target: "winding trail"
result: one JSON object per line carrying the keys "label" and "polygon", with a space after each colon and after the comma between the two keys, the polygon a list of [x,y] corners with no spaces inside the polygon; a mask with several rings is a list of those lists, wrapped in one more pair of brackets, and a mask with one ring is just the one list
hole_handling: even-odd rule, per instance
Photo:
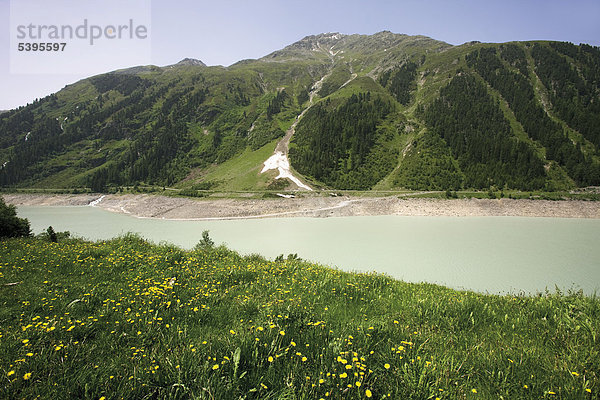
{"label": "winding trail", "polygon": [[[239,216],[228,216],[210,217],[188,218],[167,218],[171,221],[200,221],[223,220],[234,220],[257,219],[286,216],[298,214],[308,214],[339,209],[346,207],[355,202],[360,200],[355,199],[353,200],[344,200],[333,206],[311,209],[299,210],[255,215]],[[122,206],[119,206],[122,212],[138,219],[156,219],[156,217],[139,216],[132,213],[127,210]]]}

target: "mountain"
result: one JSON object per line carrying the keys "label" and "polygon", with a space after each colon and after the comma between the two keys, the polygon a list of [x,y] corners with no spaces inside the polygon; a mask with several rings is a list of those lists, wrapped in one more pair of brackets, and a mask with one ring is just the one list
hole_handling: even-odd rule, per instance
{"label": "mountain", "polygon": [[471,42],[455,46],[423,36],[408,36],[385,31],[372,35],[349,35],[330,33],[310,36],[256,60],[243,60],[228,67],[206,65],[199,60],[187,59],[168,67],[142,66],[107,73],[79,81],[43,99],[0,115],[0,185],[6,187],[70,188],[91,187],[96,191],[123,185],[150,184],[196,189],[247,190],[297,188],[438,190],[467,188],[484,189],[491,187],[526,190],[560,190],[600,185],[600,48],[587,45],[543,41],[494,44]]}
{"label": "mountain", "polygon": [[195,59],[189,58],[185,58],[173,66],[184,66],[188,65],[195,66],[207,66],[202,61]]}

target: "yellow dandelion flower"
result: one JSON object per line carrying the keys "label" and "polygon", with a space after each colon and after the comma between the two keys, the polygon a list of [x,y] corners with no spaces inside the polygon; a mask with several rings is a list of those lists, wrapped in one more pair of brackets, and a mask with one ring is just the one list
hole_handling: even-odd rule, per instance
{"label": "yellow dandelion flower", "polygon": [[306,362],[307,361],[307,357],[303,356],[301,360],[303,361],[301,362]]}
{"label": "yellow dandelion flower", "polygon": [[16,371],[12,370],[8,372],[7,375],[7,376],[11,376],[15,374],[15,372]]}
{"label": "yellow dandelion flower", "polygon": [[103,396],[98,399],[100,400],[106,400],[106,398],[107,397]]}
{"label": "yellow dandelion flower", "polygon": [[584,390],[588,393],[591,393],[591,389],[587,388]]}
{"label": "yellow dandelion flower", "polygon": [[390,369],[390,365],[391,364],[388,363],[384,364],[384,368],[387,370],[388,369]]}
{"label": "yellow dandelion flower", "polygon": [[219,365],[218,364],[214,364],[216,365],[213,365],[212,369],[215,370],[219,369]]}
{"label": "yellow dandelion flower", "polygon": [[268,362],[272,363],[274,360],[272,356],[269,356],[268,358]]}
{"label": "yellow dandelion flower", "polygon": [[474,387],[471,391],[471,392],[476,394],[477,392],[477,391]]}
{"label": "yellow dandelion flower", "polygon": [[575,372],[571,372],[572,375],[576,377],[580,376],[579,375],[579,373]]}
{"label": "yellow dandelion flower", "polygon": [[23,379],[25,380],[29,380],[32,374],[33,373],[26,373],[25,375],[24,373]]}
{"label": "yellow dandelion flower", "polygon": [[553,395],[557,394],[556,393],[552,391],[549,391],[548,394]]}
{"label": "yellow dandelion flower", "polygon": [[526,384],[524,384],[523,387],[524,389],[528,389],[528,385]]}
{"label": "yellow dandelion flower", "polygon": [[285,335],[285,331],[282,330],[278,333],[282,336],[284,336]]}
{"label": "yellow dandelion flower", "polygon": [[27,353],[26,356],[28,357],[32,357],[34,354],[30,352],[31,353]]}
{"label": "yellow dandelion flower", "polygon": [[237,334],[236,333],[234,330],[230,330],[229,333],[233,335]]}
{"label": "yellow dandelion flower", "polygon": [[339,377],[343,379],[347,377],[347,373],[345,372],[339,375]]}
{"label": "yellow dandelion flower", "polygon": [[371,398],[372,397],[372,393],[368,388],[365,392],[365,396],[368,398]]}
{"label": "yellow dandelion flower", "polygon": [[357,381],[358,382],[355,382],[356,387],[360,387],[361,386],[361,382]]}

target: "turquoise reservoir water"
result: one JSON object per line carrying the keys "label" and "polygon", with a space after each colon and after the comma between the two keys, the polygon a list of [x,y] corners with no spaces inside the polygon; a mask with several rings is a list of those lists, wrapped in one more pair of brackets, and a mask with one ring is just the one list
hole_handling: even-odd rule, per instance
{"label": "turquoise reservoir water", "polygon": [[217,244],[223,243],[242,254],[258,253],[272,259],[280,254],[296,253],[305,259],[352,271],[377,271],[406,281],[438,283],[454,288],[493,293],[534,293],[554,288],[582,290],[587,294],[600,293],[600,220],[584,219],[506,217],[417,217],[391,216],[323,218],[280,218],[218,221],[177,221],[136,218],[91,207],[18,207],[19,216],[29,218],[34,232],[39,233],[51,225],[58,231],[70,230],[73,234],[91,239],[108,239],[127,232],[135,232],[154,242],[166,241],[189,249],[199,241],[203,230],[210,230],[210,235]]}

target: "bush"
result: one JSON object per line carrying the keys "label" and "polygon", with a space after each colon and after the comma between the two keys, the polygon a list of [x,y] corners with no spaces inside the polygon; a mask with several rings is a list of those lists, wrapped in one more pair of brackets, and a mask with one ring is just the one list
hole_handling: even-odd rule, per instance
{"label": "bush", "polygon": [[68,231],[60,232],[55,232],[52,226],[49,226],[46,231],[41,233],[36,236],[39,239],[52,242],[57,242],[69,239],[71,235],[72,234]]}
{"label": "bush", "polygon": [[16,207],[13,205],[7,205],[2,197],[0,195],[0,238],[9,237],[27,237],[31,236],[30,222],[25,218],[20,218],[16,216]]}

